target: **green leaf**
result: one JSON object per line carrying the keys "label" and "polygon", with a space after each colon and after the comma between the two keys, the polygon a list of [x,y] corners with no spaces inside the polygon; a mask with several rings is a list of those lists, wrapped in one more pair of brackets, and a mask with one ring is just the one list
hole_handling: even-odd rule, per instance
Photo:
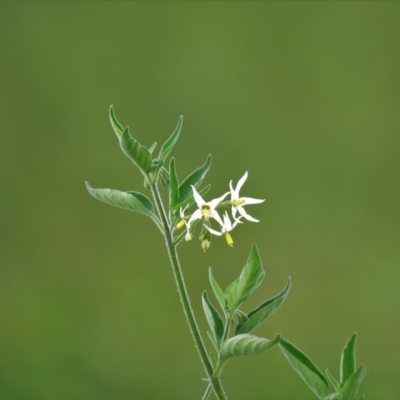
{"label": "green leaf", "polygon": [[325,377],[308,357],[292,344],[281,338],[279,346],[285,356],[293,368],[306,383],[309,387],[320,399],[324,399],[329,394],[328,389],[328,383]]}
{"label": "green leaf", "polygon": [[261,261],[256,245],[254,243],[247,263],[243,269],[239,278],[229,285],[225,292],[231,311],[233,312],[254,292],[261,282],[261,278],[263,271]]}
{"label": "green leaf", "polygon": [[248,319],[243,323],[236,326],[235,334],[248,333],[254,329],[267,319],[281,304],[285,299],[290,289],[291,282],[289,277],[288,282],[284,290],[276,296],[264,302],[260,306],[253,310],[247,315]]}
{"label": "green leaf", "polygon": [[367,369],[364,365],[360,365],[360,367],[347,379],[342,388],[341,396],[341,400],[356,400],[358,396],[358,390],[361,383],[365,376]]}
{"label": "green leaf", "polygon": [[217,366],[217,359],[214,353],[212,352],[210,352],[209,355],[210,361],[213,368],[213,370],[215,370]]}
{"label": "green leaf", "polygon": [[354,333],[349,340],[343,349],[341,357],[340,374],[340,382],[342,387],[350,376],[354,373],[356,364],[355,356],[356,340],[356,333]]}
{"label": "green leaf", "polygon": [[152,153],[157,145],[157,142],[155,142],[149,149],[150,154],[152,154]]}
{"label": "green leaf", "polygon": [[160,151],[159,155],[159,159],[163,162],[167,157],[170,152],[177,141],[179,137],[181,131],[183,120],[183,118],[184,117],[180,116],[178,122],[178,123],[173,133],[163,145]]}
{"label": "green leaf", "polygon": [[210,167],[212,158],[211,155],[208,155],[206,162],[200,167],[187,177],[179,187],[179,202],[182,203],[188,198],[193,195],[191,185],[195,186],[196,188],[200,185],[204,178]]}
{"label": "green leaf", "polygon": [[[194,197],[192,193],[191,195],[184,200],[184,201],[179,203],[176,207],[176,209],[184,208],[188,205],[189,207],[195,203]],[[198,193],[202,196],[203,196],[210,190],[211,186],[211,184],[208,184],[208,185],[198,191]]]}
{"label": "green leaf", "polygon": [[175,164],[175,159],[171,158],[170,162],[169,171],[170,178],[169,195],[169,206],[172,211],[174,211],[179,201],[179,185]]}
{"label": "green leaf", "polygon": [[92,196],[101,201],[111,205],[130,210],[139,212],[156,219],[151,201],[147,197],[140,193],[131,191],[129,192],[124,192],[116,190],[110,189],[95,189],[90,186],[88,182],[86,182],[87,189]]}
{"label": "green leaf", "polygon": [[216,281],[213,276],[211,266],[209,269],[209,278],[211,286],[216,297],[221,307],[225,314],[226,306],[226,301],[225,294]]}
{"label": "green leaf", "polygon": [[327,368],[326,370],[326,375],[328,379],[332,385],[335,390],[339,393],[341,392],[341,388],[340,384],[336,379],[330,372]]}
{"label": "green leaf", "polygon": [[226,359],[233,356],[248,355],[253,355],[261,353],[271,348],[278,343],[280,339],[280,335],[276,335],[275,339],[270,340],[252,335],[248,334],[242,334],[229,339],[223,344],[221,351],[222,357]]}
{"label": "green leaf", "polygon": [[209,325],[215,337],[218,344],[219,344],[222,338],[224,330],[224,324],[220,316],[217,311],[211,303],[208,298],[206,290],[202,295],[202,302],[204,311]]}
{"label": "green leaf", "polygon": [[130,135],[128,126],[124,129],[118,121],[115,116],[114,111],[111,105],[109,115],[111,124],[119,140],[120,146],[125,155],[132,160],[133,163],[139,167],[142,171],[145,174],[149,172],[151,168],[152,162],[151,154],[147,148],[143,146]]}

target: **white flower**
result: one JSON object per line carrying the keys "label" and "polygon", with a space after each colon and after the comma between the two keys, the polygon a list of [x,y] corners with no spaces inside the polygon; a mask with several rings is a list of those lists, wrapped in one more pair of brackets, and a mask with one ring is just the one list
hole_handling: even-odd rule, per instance
{"label": "white flower", "polygon": [[232,224],[228,215],[226,211],[224,215],[224,221],[222,225],[221,223],[221,232],[215,230],[211,228],[206,225],[205,226],[211,233],[215,235],[220,236],[224,235],[227,242],[229,246],[233,247],[233,240],[229,232],[234,229],[235,226],[239,223],[241,223],[240,218],[241,218],[240,216],[238,220],[237,218],[232,226]]}
{"label": "white flower", "polygon": [[232,210],[232,216],[236,221],[236,211],[238,211],[241,216],[250,221],[254,222],[258,222],[260,221],[252,217],[244,210],[243,206],[250,204],[256,204],[261,203],[265,201],[265,199],[257,199],[246,197],[240,197],[239,192],[241,188],[246,180],[248,175],[247,170],[239,182],[234,190],[232,186],[232,181],[230,181],[231,198]]}
{"label": "white flower", "polygon": [[214,218],[220,225],[224,225],[216,209],[217,205],[230,193],[228,192],[222,196],[213,200],[206,202],[204,200],[201,196],[196,190],[194,186],[192,186],[193,194],[195,200],[198,208],[192,215],[189,220],[187,224],[189,230],[189,228],[191,223],[196,220],[204,218],[205,221],[209,221],[210,218]]}

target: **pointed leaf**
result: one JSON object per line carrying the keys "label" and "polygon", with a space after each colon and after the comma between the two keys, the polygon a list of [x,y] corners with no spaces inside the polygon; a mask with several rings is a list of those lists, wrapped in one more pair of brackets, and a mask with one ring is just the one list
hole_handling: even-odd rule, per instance
{"label": "pointed leaf", "polygon": [[169,206],[171,211],[174,211],[179,201],[179,185],[175,164],[175,158],[171,158],[170,162],[169,171],[170,180],[169,189]]}
{"label": "pointed leaf", "polygon": [[130,135],[128,126],[124,129],[120,123],[117,120],[114,113],[113,107],[111,105],[109,115],[111,124],[119,140],[120,146],[125,155],[133,161],[144,173],[148,173],[150,171],[152,162],[151,154],[147,148],[143,146]]}
{"label": "pointed leaf", "polygon": [[284,290],[276,296],[264,302],[260,306],[253,310],[247,315],[248,319],[243,323],[236,326],[235,334],[245,333],[249,333],[267,319],[271,315],[275,312],[275,311],[282,303],[285,299],[290,289],[290,277]]}
{"label": "pointed leaf", "polygon": [[354,333],[349,340],[343,349],[341,357],[340,376],[340,382],[342,387],[350,376],[354,373],[356,364],[355,356],[356,338],[356,333]]}
{"label": "pointed leaf", "polygon": [[202,297],[202,302],[204,311],[208,322],[213,334],[216,339],[218,344],[219,344],[224,332],[224,324],[220,316],[217,311],[211,303],[208,298],[206,290],[204,291]]}
{"label": "pointed leaf", "polygon": [[364,365],[360,365],[360,367],[347,379],[342,388],[341,396],[342,400],[356,400],[358,396],[358,390],[361,383],[365,376],[367,369]]}
{"label": "pointed leaf", "polygon": [[252,335],[248,334],[242,334],[229,339],[223,344],[221,351],[222,357],[226,359],[233,356],[248,355],[253,355],[261,353],[271,348],[278,343],[280,339],[280,335],[277,335],[274,340],[270,340]]}
{"label": "pointed leaf", "polygon": [[340,384],[336,379],[330,372],[327,368],[326,370],[326,375],[328,379],[332,385],[335,390],[339,393],[341,392],[341,388]]}
{"label": "pointed leaf", "polygon": [[209,169],[211,164],[211,155],[208,155],[206,162],[200,167],[187,177],[179,187],[179,202],[182,203],[188,198],[193,195],[191,185],[195,186],[197,188],[201,183]]}
{"label": "pointed leaf", "polygon": [[92,196],[101,201],[111,205],[130,210],[139,212],[154,218],[156,217],[154,213],[153,206],[151,202],[147,197],[140,193],[131,191],[132,192],[124,192],[116,190],[108,189],[95,189],[90,186],[88,182],[86,182],[87,189]]}
{"label": "pointed leaf", "polygon": [[180,115],[178,122],[178,123],[173,133],[163,145],[160,151],[159,155],[159,159],[163,162],[167,157],[170,152],[177,141],[179,137],[181,130],[183,121],[183,117],[181,116]]}
{"label": "pointed leaf", "polygon": [[254,243],[247,263],[243,269],[239,278],[229,285],[226,291],[226,295],[230,308],[233,312],[251,295],[261,282],[261,278],[263,271],[261,261],[256,245]]}
{"label": "pointed leaf", "polygon": [[149,149],[150,154],[152,154],[152,153],[157,145],[157,142],[155,142]]}
{"label": "pointed leaf", "polygon": [[279,346],[285,356],[293,368],[306,383],[309,387],[320,399],[324,399],[329,394],[328,387],[328,383],[325,377],[308,357],[292,344],[281,338]]}
{"label": "pointed leaf", "polygon": [[213,276],[212,273],[211,266],[209,269],[209,279],[214,293],[221,307],[225,314],[226,306],[226,301],[225,294],[216,281]]}

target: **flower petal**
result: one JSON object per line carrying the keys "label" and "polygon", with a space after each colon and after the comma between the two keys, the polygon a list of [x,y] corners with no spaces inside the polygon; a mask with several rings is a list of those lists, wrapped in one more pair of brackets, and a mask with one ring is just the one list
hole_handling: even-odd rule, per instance
{"label": "flower petal", "polygon": [[236,192],[238,196],[239,193],[241,188],[246,180],[248,176],[248,172],[246,171],[242,178],[240,178],[240,179],[236,187],[235,193]]}
{"label": "flower petal", "polygon": [[221,218],[216,210],[211,208],[210,211],[210,216],[216,220],[220,225],[222,227],[224,227],[224,224]]}
{"label": "flower petal", "polygon": [[265,201],[265,199],[258,199],[246,197],[241,197],[240,199],[244,201],[244,203],[243,205],[253,204],[257,204],[261,203]]}
{"label": "flower petal", "polygon": [[202,213],[200,209],[197,209],[192,215],[187,223],[188,230],[192,222],[198,219],[201,219],[202,217]]}
{"label": "flower petal", "polygon": [[237,207],[238,211],[241,215],[241,216],[250,221],[254,222],[258,222],[260,221],[252,217],[248,214],[247,213],[244,209],[243,207]]}
{"label": "flower petal", "polygon": [[212,200],[207,203],[211,209],[215,209],[216,207],[230,192],[226,192],[226,193],[218,198]]}
{"label": "flower petal", "polygon": [[208,231],[209,231],[213,234],[217,236],[222,236],[223,234],[223,232],[220,232],[215,230],[211,228],[206,225],[204,225]]}
{"label": "flower petal", "polygon": [[193,193],[194,198],[198,207],[200,208],[206,203],[199,193],[198,193],[193,185],[191,185]]}

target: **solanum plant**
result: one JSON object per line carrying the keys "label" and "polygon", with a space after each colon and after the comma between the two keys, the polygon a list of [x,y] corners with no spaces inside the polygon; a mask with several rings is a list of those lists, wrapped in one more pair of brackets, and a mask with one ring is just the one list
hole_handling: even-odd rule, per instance
{"label": "solanum plant", "polygon": [[[162,146],[156,157],[154,153],[157,142],[148,148],[142,145],[130,135],[128,127],[123,127],[118,121],[111,106],[109,113],[111,124],[123,152],[141,172],[144,178],[144,188],[151,192],[152,200],[140,192],[133,191],[123,192],[111,189],[94,189],[86,182],[87,189],[92,196],[108,204],[144,214],[152,220],[164,237],[170,262],[186,319],[200,358],[205,370],[207,386],[202,398],[207,399],[213,393],[218,400],[228,399],[221,382],[221,374],[224,366],[231,357],[258,354],[278,345],[293,368],[301,377],[319,399],[361,400],[365,397],[358,395],[359,386],[367,370],[362,364],[357,370],[355,366],[355,348],[356,334],[352,336],[342,352],[340,382],[336,380],[330,372],[326,371],[327,379],[305,354],[278,334],[272,339],[255,336],[251,332],[273,314],[286,298],[290,289],[291,282],[289,277],[285,287],[279,294],[261,303],[258,307],[247,313],[240,309],[253,292],[262,284],[265,274],[257,247],[254,243],[247,261],[239,277],[223,290],[213,276],[211,268],[209,270],[209,281],[219,307],[219,312],[213,304],[205,290],[202,295],[202,305],[210,328],[207,333],[214,350],[209,352],[206,347],[193,311],[178,256],[177,248],[183,242],[191,240],[198,230],[201,248],[205,251],[210,248],[212,235],[224,236],[228,245],[233,246],[233,240],[231,232],[246,221],[260,222],[246,212],[245,206],[263,203],[265,200],[241,196],[240,192],[248,176],[248,171],[240,178],[235,188],[230,180],[229,190],[213,200],[206,201],[204,197],[210,189],[211,185],[201,186],[211,164],[211,154],[207,157],[206,162],[186,177],[181,183],[178,178],[175,158],[170,158],[168,170],[165,166],[169,155],[180,135],[183,120],[181,116],[175,130]],[[168,190],[168,202],[164,201],[160,191],[164,188]]]}

